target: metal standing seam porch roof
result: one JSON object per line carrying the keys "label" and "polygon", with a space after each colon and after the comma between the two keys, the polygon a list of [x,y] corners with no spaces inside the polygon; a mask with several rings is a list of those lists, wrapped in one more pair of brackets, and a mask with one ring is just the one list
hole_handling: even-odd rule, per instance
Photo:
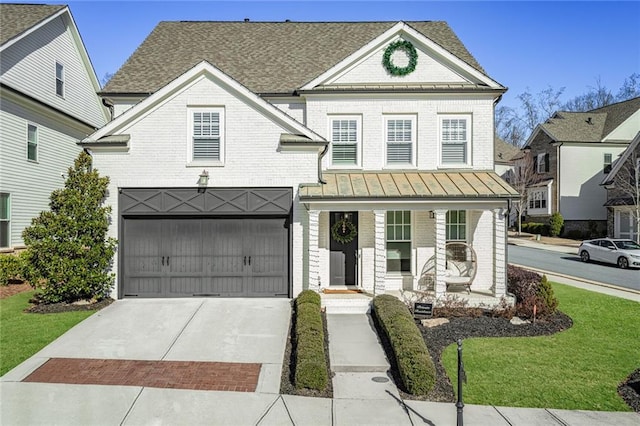
{"label": "metal standing seam porch roof", "polygon": [[413,171],[391,171],[387,172],[346,172],[324,173],[323,178],[328,183],[321,185],[300,185],[300,201],[307,201],[349,199],[355,200],[392,199],[412,199],[419,198],[442,199],[510,199],[519,197],[518,193],[493,171],[449,171],[435,172]]}

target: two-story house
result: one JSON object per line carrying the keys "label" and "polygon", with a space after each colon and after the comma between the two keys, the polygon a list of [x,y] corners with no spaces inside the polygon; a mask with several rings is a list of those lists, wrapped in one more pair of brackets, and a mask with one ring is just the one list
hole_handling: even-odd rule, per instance
{"label": "two-story house", "polygon": [[537,126],[527,142],[524,150],[532,156],[534,175],[529,186],[527,218],[532,221],[546,221],[553,212],[560,212],[564,219],[566,233],[581,234],[586,237],[591,236],[601,236],[606,234],[607,210],[604,205],[607,200],[606,190],[599,185],[603,178],[610,170],[612,162],[623,152],[640,129],[640,97],[585,112],[557,112],[545,122]]}
{"label": "two-story house", "polygon": [[194,296],[294,297],[304,289],[357,288],[373,294],[418,288],[424,265],[431,259],[435,266],[435,294],[446,294],[447,241],[465,241],[477,252],[477,270],[470,290],[499,298],[506,294],[506,214],[515,192],[494,172],[494,106],[506,89],[487,75],[445,22],[367,22],[358,23],[246,22],[161,22],[107,84],[100,95],[113,107],[116,118],[80,144],[92,151],[96,168],[111,179],[108,202],[116,213],[109,233],[119,239],[116,297],[160,297]]}
{"label": "two-story house", "polygon": [[7,251],[23,246],[22,232],[41,211],[48,210],[50,193],[64,185],[65,174],[81,150],[76,142],[94,132],[108,121],[108,111],[96,93],[101,89],[69,8],[64,6],[13,4],[0,4],[0,250]]}
{"label": "two-story house", "polygon": [[605,205],[607,209],[607,237],[630,239],[640,243],[640,130],[627,148],[613,163],[610,171],[600,184],[607,190],[607,201]]}

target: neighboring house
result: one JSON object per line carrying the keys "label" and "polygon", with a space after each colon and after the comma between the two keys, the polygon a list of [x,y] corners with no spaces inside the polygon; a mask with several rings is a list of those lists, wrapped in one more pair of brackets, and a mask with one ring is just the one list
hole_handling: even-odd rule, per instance
{"label": "neighboring house", "polygon": [[96,169],[111,178],[108,201],[115,215],[109,233],[119,241],[116,297],[182,297],[186,296],[295,297],[304,289],[349,288],[353,286],[376,294],[417,288],[424,265],[431,258],[437,267],[435,294],[446,295],[445,243],[453,240],[471,243],[479,257],[472,291],[498,297],[506,295],[506,213],[509,202],[517,194],[494,171],[494,104],[507,89],[489,77],[444,22],[371,22],[365,23],[161,22],[100,93],[112,105],[117,118],[80,143],[92,152]]}
{"label": "neighboring house", "polygon": [[515,159],[520,156],[521,150],[515,146],[503,140],[496,135],[494,138],[494,171],[500,176],[504,178],[507,173],[514,170],[515,164]]}
{"label": "neighboring house", "polygon": [[23,246],[22,232],[40,212],[49,208],[49,196],[52,191],[64,185],[64,175],[82,149],[75,143],[108,122],[108,112],[97,95],[100,87],[68,6],[0,4],[0,249],[7,251]]}
{"label": "neighboring house", "polygon": [[607,209],[607,237],[631,239],[640,242],[640,220],[640,130],[628,147],[614,162],[610,171],[603,180],[601,184],[607,189],[607,201],[605,205]]}
{"label": "neighboring house", "polygon": [[600,236],[606,234],[607,210],[604,205],[607,200],[606,190],[599,185],[603,178],[610,170],[612,162],[623,152],[640,129],[640,97],[585,112],[557,112],[544,123],[537,126],[528,140],[525,149],[532,158],[535,175],[529,188],[527,216],[528,220],[546,222],[552,213],[560,212],[564,219],[564,233],[587,236]]}

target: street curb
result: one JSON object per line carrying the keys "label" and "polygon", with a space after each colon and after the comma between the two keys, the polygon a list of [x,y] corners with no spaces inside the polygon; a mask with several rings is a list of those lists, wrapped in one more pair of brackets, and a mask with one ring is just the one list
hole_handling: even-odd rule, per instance
{"label": "street curb", "polygon": [[514,266],[540,273],[551,276],[555,276],[572,280],[586,283],[587,284],[604,287],[619,291],[640,295],[640,291],[636,290],[605,283],[595,281],[577,277],[572,276],[560,273],[549,271],[544,270],[523,265],[512,263],[508,263]]}

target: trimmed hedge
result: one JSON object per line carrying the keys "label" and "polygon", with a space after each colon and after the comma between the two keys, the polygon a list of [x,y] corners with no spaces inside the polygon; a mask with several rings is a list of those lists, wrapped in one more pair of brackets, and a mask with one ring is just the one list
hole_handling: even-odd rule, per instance
{"label": "trimmed hedge", "polygon": [[436,371],[423,338],[417,327],[411,314],[405,304],[398,299],[390,295],[381,295],[373,298],[373,309],[378,321],[390,344],[404,388],[411,394],[423,396],[434,388]]}
{"label": "trimmed hedge", "polygon": [[549,236],[550,230],[549,224],[543,223],[531,222],[521,223],[521,228],[523,232],[534,234],[539,234],[545,236]]}
{"label": "trimmed hedge", "polygon": [[507,291],[513,294],[516,298],[515,314],[523,318],[533,318],[533,310],[535,305],[538,317],[546,317],[550,316],[556,312],[558,305],[558,301],[555,297],[553,290],[545,275],[541,275],[535,272],[512,265],[507,265]]}
{"label": "trimmed hedge", "polygon": [[0,285],[8,285],[10,281],[24,281],[26,276],[26,270],[27,266],[25,261],[26,251],[24,251],[18,254],[0,254]]}
{"label": "trimmed hedge", "polygon": [[324,390],[328,383],[328,370],[324,347],[324,330],[320,304],[320,295],[310,290],[301,293],[295,302],[296,311],[295,330],[295,372],[294,377],[295,387],[299,389],[305,388],[309,389]]}

